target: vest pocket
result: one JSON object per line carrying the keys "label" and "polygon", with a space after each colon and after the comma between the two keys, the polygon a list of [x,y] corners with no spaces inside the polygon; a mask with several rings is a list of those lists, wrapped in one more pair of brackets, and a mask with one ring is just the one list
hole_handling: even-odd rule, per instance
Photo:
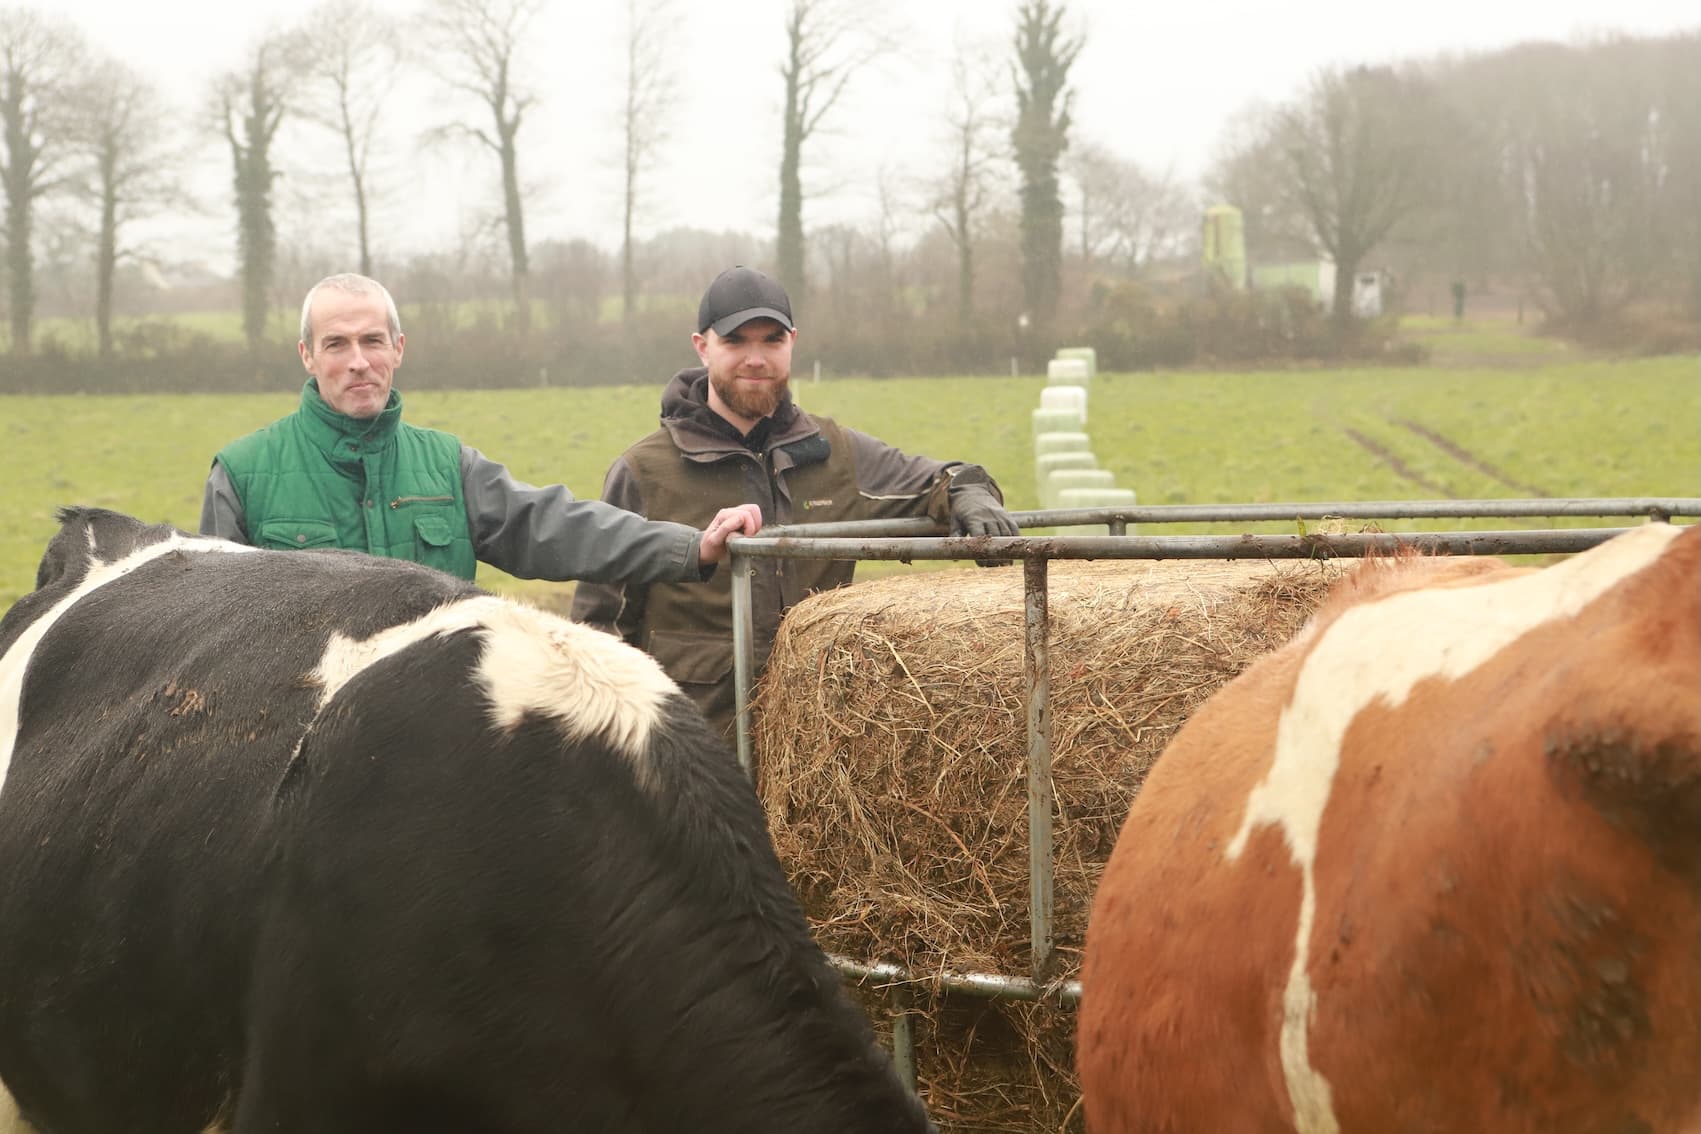
{"label": "vest pocket", "polygon": [[332,524],[320,520],[302,519],[272,519],[262,523],[254,534],[256,547],[277,550],[296,550],[334,547],[338,546],[336,530]]}
{"label": "vest pocket", "polygon": [[453,570],[452,554],[453,536],[448,518],[440,514],[424,514],[414,517],[413,522],[415,534],[415,560],[424,565],[447,571]]}

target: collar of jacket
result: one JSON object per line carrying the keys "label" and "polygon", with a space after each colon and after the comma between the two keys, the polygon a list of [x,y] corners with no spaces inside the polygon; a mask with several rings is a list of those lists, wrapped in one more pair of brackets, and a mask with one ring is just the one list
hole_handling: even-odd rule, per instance
{"label": "collar of jacket", "polygon": [[383,450],[393,439],[401,419],[402,403],[400,394],[392,388],[384,410],[371,419],[356,419],[333,409],[323,399],[315,378],[309,378],[304,385],[298,415],[306,436],[332,460],[355,461]]}
{"label": "collar of jacket", "polygon": [[819,427],[811,416],[793,403],[788,392],[772,416],[765,420],[771,425],[758,450],[752,449],[734,427],[709,407],[707,402],[708,380],[706,367],[696,367],[679,371],[666,386],[662,399],[661,425],[668,430],[681,453],[691,459],[703,461],[716,460],[741,453],[753,455],[791,446],[801,440],[819,435]]}

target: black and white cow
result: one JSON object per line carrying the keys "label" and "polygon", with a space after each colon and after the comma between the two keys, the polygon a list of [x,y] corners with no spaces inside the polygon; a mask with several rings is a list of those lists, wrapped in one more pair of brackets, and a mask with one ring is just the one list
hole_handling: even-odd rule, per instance
{"label": "black and white cow", "polygon": [[270,553],[197,538],[102,510],[66,509],[31,592],[0,624],[0,1075],[25,1119],[43,1133],[394,1132],[926,1131],[928,1123],[815,944],[775,857],[754,792],[725,747],[651,660],[613,639],[416,566],[346,553]]}

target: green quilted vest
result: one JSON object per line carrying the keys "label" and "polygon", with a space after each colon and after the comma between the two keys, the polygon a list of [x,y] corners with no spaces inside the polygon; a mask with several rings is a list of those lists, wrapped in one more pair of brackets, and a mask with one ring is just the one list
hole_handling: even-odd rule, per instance
{"label": "green quilted vest", "polygon": [[476,568],[462,488],[459,440],[450,434],[401,423],[401,397],[393,390],[386,408],[375,418],[360,421],[337,412],[322,400],[315,379],[307,380],[297,412],[226,446],[217,456],[231,480],[242,507],[250,539],[254,546],[276,550],[337,547],[416,562],[471,580]]}

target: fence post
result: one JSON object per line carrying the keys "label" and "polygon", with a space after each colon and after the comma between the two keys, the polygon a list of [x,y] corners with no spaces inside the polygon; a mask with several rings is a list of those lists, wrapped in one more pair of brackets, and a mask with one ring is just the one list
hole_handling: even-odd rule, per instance
{"label": "fence post", "polygon": [[1053,791],[1050,750],[1048,561],[1040,556],[1024,559],[1026,649],[1024,655],[1025,683],[1027,687],[1028,783],[1030,862],[1030,919],[1031,973],[1035,984],[1043,984],[1050,975],[1054,953],[1052,842]]}
{"label": "fence post", "polygon": [[754,670],[754,635],[752,593],[752,577],[755,567],[755,558],[738,553],[729,542],[733,619],[733,631],[737,757],[741,767],[754,778],[753,749],[750,728],[749,702]]}
{"label": "fence post", "polygon": [[912,1091],[916,1090],[917,1074],[913,1027],[913,997],[908,985],[898,984],[891,989],[893,1013],[893,1056],[894,1064],[902,1081]]}

